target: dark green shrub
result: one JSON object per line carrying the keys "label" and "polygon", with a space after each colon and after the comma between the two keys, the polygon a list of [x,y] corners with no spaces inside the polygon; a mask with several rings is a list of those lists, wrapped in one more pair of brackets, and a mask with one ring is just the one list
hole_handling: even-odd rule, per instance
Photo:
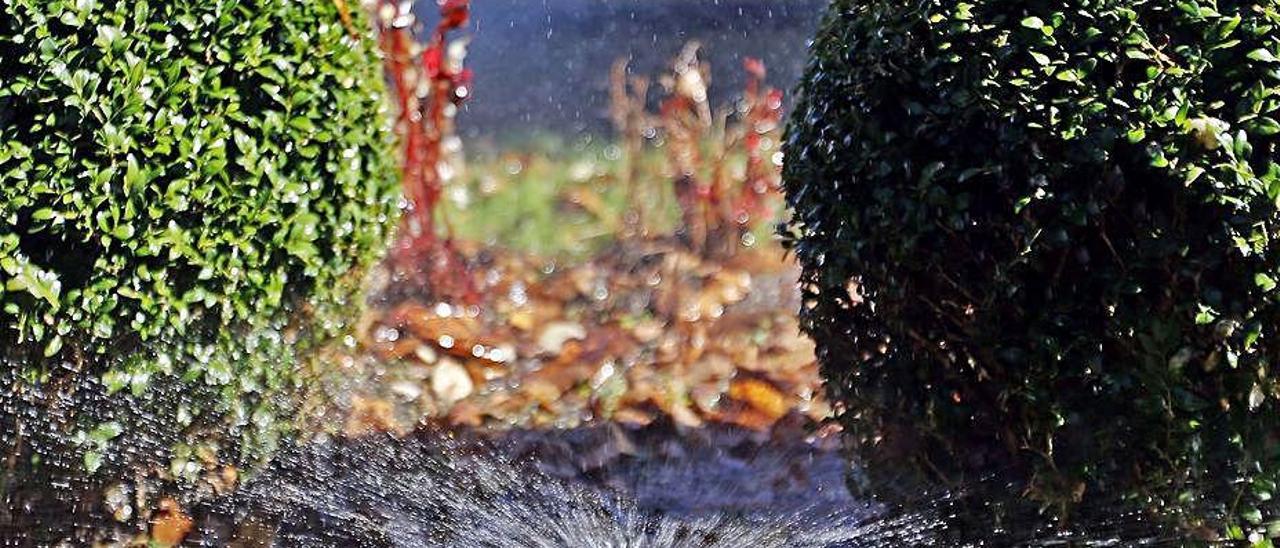
{"label": "dark green shrub", "polygon": [[964,484],[990,471],[1014,480],[1030,499],[1064,511],[1078,501],[1118,497],[1194,521],[1212,516],[1253,528],[1277,515],[1267,509],[1280,468],[1280,389],[1273,368],[1280,365],[1280,298],[1277,137],[1280,127],[1280,4],[1273,1],[1135,0],[1071,1],[836,0],[819,34],[789,131],[784,187],[795,216],[786,232],[804,270],[804,320],[858,451],[869,463],[873,485],[886,486],[895,461],[913,463],[921,478]]}
{"label": "dark green shrub", "polygon": [[374,40],[350,37],[333,1],[243,0],[178,1],[6,0],[0,3],[0,328],[3,446],[33,470],[121,468],[137,461],[158,462],[180,477],[196,469],[184,464],[191,453],[212,453],[235,462],[267,447],[289,416],[301,370],[292,344],[335,332],[357,303],[349,303],[361,271],[381,248],[396,205],[396,177]]}

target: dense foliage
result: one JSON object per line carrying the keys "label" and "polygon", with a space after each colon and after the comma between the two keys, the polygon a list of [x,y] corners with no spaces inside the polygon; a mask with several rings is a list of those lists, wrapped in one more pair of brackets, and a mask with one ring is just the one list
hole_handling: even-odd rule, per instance
{"label": "dense foliage", "polygon": [[1280,123],[1280,3],[1272,1],[1142,0],[1044,1],[836,0],[813,47],[813,56],[789,130],[784,186],[795,215],[787,232],[805,274],[804,320],[859,452],[871,465],[873,484],[881,484],[895,461],[914,463],[923,476],[963,484],[986,472],[1005,471],[1034,500],[1064,510],[1080,500],[1126,497],[1163,511],[1182,510],[1189,526],[1205,516],[1225,517],[1234,536],[1265,527],[1280,465],[1280,386],[1272,369],[1280,362],[1279,244],[1280,167],[1275,156]]}
{"label": "dense foliage", "polygon": [[[266,442],[288,411],[287,390],[298,382],[291,344],[334,329],[344,317],[331,314],[355,290],[359,271],[383,245],[395,209],[396,177],[374,40],[358,39],[333,1],[250,0],[101,2],[94,0],[4,0],[0,2],[0,315],[0,344],[6,393],[1,414],[6,452],[71,439],[75,464],[93,470],[131,460],[116,454],[116,444],[152,459],[178,443],[173,473],[192,471],[181,462],[206,431],[240,433],[240,442],[200,447],[221,455]],[[121,436],[154,438],[155,444],[111,442]],[[65,454],[44,455],[47,467]]]}

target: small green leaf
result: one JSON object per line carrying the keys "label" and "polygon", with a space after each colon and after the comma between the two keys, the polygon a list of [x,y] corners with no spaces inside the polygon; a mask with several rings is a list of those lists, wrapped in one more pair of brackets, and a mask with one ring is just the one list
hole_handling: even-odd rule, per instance
{"label": "small green leaf", "polygon": [[[1248,508],[1241,513],[1241,517],[1250,523],[1255,525],[1262,522],[1262,512],[1257,508]],[[1260,390],[1256,384],[1253,389],[1260,394]],[[1253,397],[1252,394],[1250,398],[1251,404],[1251,408],[1256,406],[1252,405]]]}
{"label": "small green leaf", "polygon": [[121,32],[118,27],[107,25],[99,25],[97,28],[97,37],[94,43],[101,48],[108,49],[121,37]]}
{"label": "small green leaf", "polygon": [[59,299],[61,292],[61,282],[53,272],[43,270],[29,263],[25,258],[20,257],[16,260],[10,260],[0,266],[13,277],[6,283],[6,289],[12,291],[25,291],[45,301],[55,310],[60,306]]}
{"label": "small green leaf", "polygon": [[1269,292],[1275,288],[1277,284],[1271,277],[1264,273],[1257,273],[1254,278],[1255,284],[1265,292]]}
{"label": "small green leaf", "polygon": [[1247,54],[1247,58],[1252,60],[1271,63],[1277,61],[1276,57],[1268,50],[1264,48],[1260,48],[1252,51]]}
{"label": "small green leaf", "polygon": [[1261,324],[1254,322],[1247,327],[1243,343],[1246,350],[1250,350],[1260,337],[1261,335]]}
{"label": "small green leaf", "polygon": [[1192,166],[1188,171],[1185,181],[1185,185],[1189,186],[1202,176],[1205,172],[1205,169],[1199,166]]}
{"label": "small green leaf", "polygon": [[83,462],[85,470],[91,474],[96,472],[101,466],[103,462],[103,455],[97,451],[86,451],[83,456]]}
{"label": "small green leaf", "polygon": [[123,427],[117,422],[113,421],[109,421],[100,424],[87,434],[89,439],[98,443],[103,444],[117,437],[123,432]]}
{"label": "small green leaf", "polygon": [[1212,309],[1203,305],[1199,305],[1199,310],[1196,316],[1195,321],[1197,325],[1206,325],[1211,323],[1216,319],[1216,315]]}
{"label": "small green leaf", "polygon": [[44,350],[44,357],[53,357],[62,349],[63,343],[63,338],[59,335],[55,335],[46,346]]}
{"label": "small green leaf", "polygon": [[124,190],[127,195],[131,195],[138,191],[145,182],[145,178],[137,160],[132,153],[126,156],[126,169],[123,181]]}
{"label": "small green leaf", "polygon": [[298,130],[306,132],[312,132],[316,129],[313,123],[308,117],[296,117],[290,120],[290,125]]}
{"label": "small green leaf", "polygon": [[1253,128],[1255,132],[1262,136],[1271,136],[1280,133],[1280,122],[1278,122],[1274,119],[1269,117],[1260,117],[1254,121]]}

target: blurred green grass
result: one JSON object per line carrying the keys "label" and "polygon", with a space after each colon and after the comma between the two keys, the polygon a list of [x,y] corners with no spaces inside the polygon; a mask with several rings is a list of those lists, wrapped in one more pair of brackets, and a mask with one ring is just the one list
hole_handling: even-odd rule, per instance
{"label": "blurred green grass", "polygon": [[[634,169],[633,190],[627,184],[628,160],[621,144],[585,137],[572,142],[553,135],[527,139],[515,147],[470,153],[458,177],[447,185],[442,214],[456,238],[556,259],[577,260],[588,258],[621,239],[671,234],[678,228],[680,216],[664,148],[644,146]],[[755,242],[772,241],[775,218],[757,224],[751,234]]]}
{"label": "blurred green grass", "polygon": [[[550,136],[525,142],[520,148],[501,152],[481,152],[467,158],[466,167],[445,191],[444,216],[457,238],[549,257],[580,259],[594,254],[624,236],[669,233],[675,229],[679,215],[669,178],[664,175],[665,163],[662,150],[647,148],[640,156],[634,192],[635,208],[626,183],[627,160],[618,145],[594,140],[564,141]],[[627,219],[639,211],[641,218]]]}

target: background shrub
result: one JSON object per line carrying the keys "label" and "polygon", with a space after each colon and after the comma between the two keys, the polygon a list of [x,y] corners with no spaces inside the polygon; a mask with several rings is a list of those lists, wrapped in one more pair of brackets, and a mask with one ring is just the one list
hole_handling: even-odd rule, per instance
{"label": "background shrub", "polygon": [[786,233],[804,269],[804,324],[818,342],[823,369],[859,452],[870,466],[872,486],[905,485],[894,462],[912,462],[919,477],[961,485],[991,471],[1015,480],[1012,490],[1062,511],[1079,501],[1121,496],[1164,512],[1187,510],[1188,525],[1210,516],[1231,520],[1233,536],[1264,527],[1280,464],[1277,448],[1280,308],[1277,303],[1280,166],[1275,162],[1280,102],[1280,5],[1272,1],[1046,1],[835,0],[818,36],[787,140],[785,187],[794,216]]}
{"label": "background shrub", "polygon": [[374,40],[352,37],[331,1],[243,0],[178,1],[0,0],[0,313],[4,387],[0,417],[6,450],[23,454],[17,477],[118,468],[143,458],[183,479],[200,470],[187,463],[210,453],[235,462],[269,445],[288,415],[301,372],[291,344],[335,331],[348,318],[359,273],[384,243],[398,192]]}

